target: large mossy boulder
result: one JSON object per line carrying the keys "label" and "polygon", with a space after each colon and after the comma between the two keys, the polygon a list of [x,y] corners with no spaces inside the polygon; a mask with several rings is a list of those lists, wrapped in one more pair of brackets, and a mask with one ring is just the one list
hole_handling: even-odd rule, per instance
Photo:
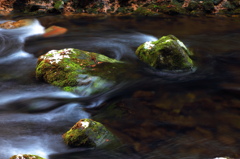
{"label": "large mossy boulder", "polygon": [[46,159],[41,157],[40,156],[27,154],[17,154],[19,155],[15,155],[10,158],[11,159]]}
{"label": "large mossy boulder", "polygon": [[90,119],[81,119],[68,131],[64,134],[62,136],[64,141],[68,146],[73,147],[103,147],[108,145],[114,143],[117,139],[105,126],[98,122],[94,121]]}
{"label": "large mossy boulder", "polygon": [[136,51],[136,55],[140,58],[139,59],[153,67],[157,69],[163,70],[174,71],[187,71],[192,70],[193,66],[194,66],[193,62],[190,57],[191,53],[185,45],[178,39],[175,36],[171,35],[167,35],[169,36],[164,36],[159,39],[156,41],[150,41],[146,42],[138,47]]}
{"label": "large mossy boulder", "polygon": [[100,92],[104,90],[108,89],[121,78],[121,70],[122,72],[126,69],[124,63],[119,61],[100,54],[95,53],[76,49],[69,48],[67,49],[57,50],[53,50],[39,57],[38,60],[36,70],[36,77],[37,79],[62,88],[66,91],[70,91],[79,94],[84,95],[88,95]]}

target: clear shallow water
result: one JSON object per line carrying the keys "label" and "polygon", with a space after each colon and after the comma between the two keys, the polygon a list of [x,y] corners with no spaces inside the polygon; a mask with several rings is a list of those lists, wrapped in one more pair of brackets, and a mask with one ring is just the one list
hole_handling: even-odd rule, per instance
{"label": "clear shallow water", "polygon": [[[240,57],[239,53],[240,23],[237,19],[225,18],[166,18],[162,19],[120,18],[90,18],[39,17],[32,25],[15,30],[7,30],[1,29],[0,78],[0,124],[1,128],[0,135],[0,154],[2,159],[8,158],[16,154],[23,153],[34,154],[53,159],[108,158],[182,158],[211,158],[223,156],[239,157],[239,134],[240,124],[239,110],[240,104],[239,95],[239,63]],[[94,96],[85,97],[60,90],[60,89],[38,81],[34,77],[34,72],[38,56],[52,49],[61,49],[64,48],[77,48],[104,54],[110,57],[125,61],[133,65],[126,71],[126,80],[118,84],[110,92],[104,92]],[[196,72],[177,74],[155,71],[139,61],[134,54],[134,50],[145,41],[150,41],[172,33],[194,51],[197,68]],[[91,118],[100,121],[116,133],[124,143],[122,147],[104,150],[100,149],[71,149],[63,144],[61,136],[81,118]],[[44,28],[52,25],[56,25],[68,28],[68,32],[57,37],[43,38],[38,35],[42,33]],[[127,77],[128,73],[138,75],[138,79],[131,80]],[[108,108],[112,103],[116,103],[117,107]]]}

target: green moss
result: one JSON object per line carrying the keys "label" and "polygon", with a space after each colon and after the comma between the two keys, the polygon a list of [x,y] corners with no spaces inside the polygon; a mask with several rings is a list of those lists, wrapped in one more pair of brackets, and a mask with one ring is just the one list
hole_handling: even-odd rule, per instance
{"label": "green moss", "polygon": [[74,129],[72,130],[73,129],[69,130],[63,137],[64,137],[64,142],[68,145],[72,147],[78,147],[83,146],[92,147],[96,147],[96,144],[84,133],[86,132],[82,130],[82,131],[78,129]]}
{"label": "green moss", "polygon": [[64,89],[62,90],[69,92],[74,92],[75,88],[76,87],[67,86],[62,88]]}
{"label": "green moss", "polygon": [[19,159],[21,156],[21,159],[46,159],[41,157],[40,156],[28,154],[24,154],[22,155],[15,155],[10,158],[11,159]]}
{"label": "green moss", "polygon": [[240,14],[240,8],[238,8],[236,9],[231,13],[236,14]]}
{"label": "green moss", "polygon": [[64,49],[62,50],[53,50],[44,55],[40,56],[38,62],[36,69],[36,78],[51,84],[55,86],[61,87],[67,91],[72,91],[76,93],[90,94],[99,92],[109,88],[111,84],[123,78],[119,73],[123,73],[127,66],[121,62],[103,55],[91,52],[75,49]]}
{"label": "green moss", "polygon": [[204,1],[202,5],[203,6],[203,10],[207,13],[212,13],[214,10],[214,5],[212,1],[210,0],[206,0],[208,1]]}
{"label": "green moss", "polygon": [[104,127],[101,123],[94,121],[90,119],[82,119],[76,123],[73,127],[62,136],[64,141],[68,146],[75,147],[96,147],[105,144],[111,140],[112,140],[115,138],[113,134]]}
{"label": "green moss", "polygon": [[62,8],[63,8],[64,2],[61,0],[54,0],[54,8],[58,10]]}
{"label": "green moss", "polygon": [[132,13],[133,11],[133,9],[126,7],[119,7],[116,11],[116,13],[121,13],[125,14],[128,13]]}
{"label": "green moss", "polygon": [[160,14],[161,13],[171,15],[186,14],[186,10],[183,8],[182,8],[180,3],[176,2],[171,2],[173,3],[164,4],[160,3],[159,5],[159,3],[151,4],[146,7],[147,9],[155,13],[156,15],[156,13]]}
{"label": "green moss", "polygon": [[181,7],[176,5],[171,4],[169,5],[163,5],[159,8],[159,12],[162,12],[169,15],[175,15],[182,14],[186,14],[186,10],[185,9]]}
{"label": "green moss", "polygon": [[193,62],[190,58],[189,55],[193,54],[187,49],[185,45],[174,36],[172,35],[168,35],[170,36],[165,36],[161,37],[158,41],[147,42],[139,46],[137,50],[136,49],[136,54],[139,58],[139,59],[153,67],[158,69],[175,70],[191,70],[193,66]]}
{"label": "green moss", "polygon": [[154,12],[147,8],[143,7],[140,7],[136,9],[133,13],[134,15],[141,16],[155,16],[159,14],[155,12]]}

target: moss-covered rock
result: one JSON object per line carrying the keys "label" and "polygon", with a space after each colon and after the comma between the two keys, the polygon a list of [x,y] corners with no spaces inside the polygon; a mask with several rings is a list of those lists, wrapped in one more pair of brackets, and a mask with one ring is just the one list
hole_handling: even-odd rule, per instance
{"label": "moss-covered rock", "polygon": [[104,126],[101,123],[94,121],[90,119],[81,119],[68,131],[62,136],[64,141],[68,146],[73,147],[98,147],[105,146],[114,142],[117,138]]}
{"label": "moss-covered rock", "polygon": [[205,1],[204,1],[202,5],[203,5],[203,10],[207,13],[212,13],[214,10],[214,5],[212,1],[211,0],[207,0]]}
{"label": "moss-covered rock", "polygon": [[187,70],[191,70],[193,67],[193,62],[189,56],[192,54],[184,44],[178,39],[175,36],[171,35],[167,35],[169,36],[164,36],[159,39],[160,40],[154,41],[150,41],[146,42],[138,47],[136,51],[136,55],[140,58],[139,59],[153,67],[157,69],[168,70],[172,70],[177,71],[182,70],[180,71]]}
{"label": "moss-covered rock", "polygon": [[41,157],[36,155],[24,154],[17,154],[19,155],[15,155],[10,158],[11,159],[45,159]]}
{"label": "moss-covered rock", "polygon": [[67,91],[69,91],[83,95],[88,95],[96,93],[110,88],[114,83],[118,81],[122,78],[121,71],[123,72],[125,68],[126,70],[124,63],[119,61],[100,54],[94,53],[76,49],[69,48],[67,49],[57,50],[53,50],[39,57],[36,69],[36,78],[51,84],[62,88]]}

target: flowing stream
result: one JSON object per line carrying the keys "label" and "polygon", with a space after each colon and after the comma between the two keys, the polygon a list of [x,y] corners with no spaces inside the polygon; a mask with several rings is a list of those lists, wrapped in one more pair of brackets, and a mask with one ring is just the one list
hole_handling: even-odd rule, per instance
{"label": "flowing stream", "polygon": [[[228,156],[233,157],[240,157],[240,82],[240,21],[236,18],[206,17],[144,18],[116,17],[109,18],[103,17],[67,18],[59,16],[49,16],[47,17],[35,17],[33,23],[28,26],[12,30],[0,29],[0,128],[0,159],[7,159],[16,154],[34,154],[50,159],[125,158],[200,159]],[[65,48],[75,48],[104,54],[110,57],[130,63],[132,67],[126,70],[126,80],[115,85],[111,90],[90,96],[85,96],[62,91],[61,89],[36,80],[34,75],[37,57],[53,49],[62,49]],[[139,45],[147,41],[152,41],[169,34],[173,34],[194,52],[194,61],[197,66],[195,72],[179,73],[164,72],[155,70],[138,60],[134,52]],[[92,118],[103,123],[117,135],[123,143],[120,147],[105,149],[69,148],[63,142],[61,135],[71,128],[81,118]],[[67,28],[68,32],[62,35],[47,38],[41,37],[45,28],[52,25],[61,26]],[[137,79],[131,80],[127,78],[128,74],[136,74]],[[115,103],[118,107],[108,108]]]}

